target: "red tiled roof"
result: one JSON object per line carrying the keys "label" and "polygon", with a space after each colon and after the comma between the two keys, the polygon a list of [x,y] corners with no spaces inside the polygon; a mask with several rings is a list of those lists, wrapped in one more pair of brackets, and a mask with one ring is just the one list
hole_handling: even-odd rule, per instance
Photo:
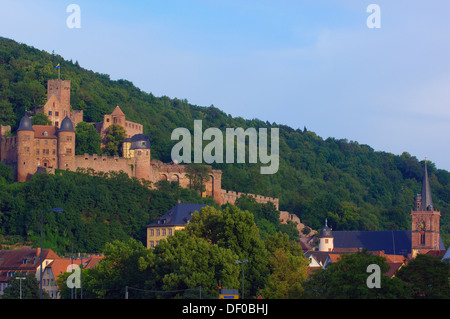
{"label": "red tiled roof", "polygon": [[[57,138],[56,134],[56,130],[57,130],[56,126],[47,126],[37,125],[33,125],[34,132],[35,138],[48,139],[55,139]],[[44,133],[47,132],[47,135]]]}
{"label": "red tiled roof", "polygon": [[[35,273],[37,268],[40,266],[40,248],[25,248],[24,249],[0,250],[0,281],[8,281],[7,272],[31,273]],[[59,259],[60,257],[54,253],[51,249],[43,249],[43,260],[48,259]]]}

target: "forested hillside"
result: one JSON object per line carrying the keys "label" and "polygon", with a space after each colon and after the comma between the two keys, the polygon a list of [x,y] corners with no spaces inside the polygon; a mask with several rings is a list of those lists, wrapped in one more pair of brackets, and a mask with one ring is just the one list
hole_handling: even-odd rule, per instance
{"label": "forested hillside", "polygon": [[[253,193],[280,198],[280,209],[296,213],[303,222],[316,229],[322,226],[326,217],[335,230],[382,230],[410,228],[410,212],[415,194],[420,192],[424,161],[406,152],[400,155],[374,151],[370,146],[362,145],[355,141],[340,140],[319,137],[313,131],[296,129],[277,123],[271,123],[265,120],[236,118],[226,114],[214,106],[198,106],[189,104],[187,100],[167,97],[157,97],[134,86],[132,82],[125,80],[112,81],[108,75],[85,70],[76,62],[64,60],[61,56],[46,52],[0,37],[0,124],[9,125],[16,128],[25,111],[44,106],[47,80],[57,77],[56,64],[61,63],[61,78],[71,81],[71,102],[73,109],[84,109],[84,121],[101,121],[103,114],[112,112],[116,105],[120,106],[129,120],[144,124],[144,133],[150,136],[152,148],[152,157],[167,162],[171,161],[170,152],[175,142],[170,139],[172,130],[178,127],[185,127],[192,130],[195,119],[203,119],[203,128],[216,127],[221,129],[242,127],[269,128],[278,127],[280,131],[280,166],[277,174],[261,176],[258,164],[215,164],[214,167],[223,170],[222,188],[229,190]],[[450,173],[439,168],[429,158],[428,168],[435,207],[441,211],[441,233],[447,247],[450,242]]]}

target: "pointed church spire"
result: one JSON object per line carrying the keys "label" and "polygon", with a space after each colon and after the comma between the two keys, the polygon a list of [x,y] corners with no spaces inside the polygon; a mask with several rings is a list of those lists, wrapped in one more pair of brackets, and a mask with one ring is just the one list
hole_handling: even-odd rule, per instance
{"label": "pointed church spire", "polygon": [[429,183],[427,167],[427,162],[425,158],[425,168],[423,180],[422,184],[421,199],[421,210],[424,211],[432,211],[433,209],[433,205],[430,186]]}

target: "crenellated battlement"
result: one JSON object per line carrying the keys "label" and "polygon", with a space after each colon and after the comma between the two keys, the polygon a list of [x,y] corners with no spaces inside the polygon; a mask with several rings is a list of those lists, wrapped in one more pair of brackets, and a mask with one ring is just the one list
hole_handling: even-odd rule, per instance
{"label": "crenellated battlement", "polygon": [[226,190],[222,189],[221,191],[221,195],[225,203],[235,204],[236,200],[243,195],[245,196],[249,196],[254,197],[257,203],[260,203],[265,204],[269,202],[273,203],[278,210],[279,208],[279,199],[277,198],[264,196],[250,193],[245,193],[233,191]]}

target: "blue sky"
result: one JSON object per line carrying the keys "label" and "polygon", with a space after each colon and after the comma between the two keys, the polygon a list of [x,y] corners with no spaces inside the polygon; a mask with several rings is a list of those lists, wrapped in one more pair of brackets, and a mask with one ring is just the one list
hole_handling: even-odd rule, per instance
{"label": "blue sky", "polygon": [[[236,0],[62,1],[0,0],[0,35],[78,61],[82,67],[110,75],[112,79],[128,79],[145,92],[188,100],[192,104],[204,106],[214,105],[229,114],[249,119],[257,118],[301,129],[305,127],[323,137],[345,138],[369,145],[376,150],[400,154],[405,151],[422,160],[426,157],[442,169],[450,170],[450,62],[450,34],[450,1],[354,0],[315,0],[277,0]],[[70,29],[66,26],[67,6],[73,2],[81,7],[81,29]],[[370,14],[365,11],[372,2],[381,7],[381,29],[369,29],[365,23]]]}

